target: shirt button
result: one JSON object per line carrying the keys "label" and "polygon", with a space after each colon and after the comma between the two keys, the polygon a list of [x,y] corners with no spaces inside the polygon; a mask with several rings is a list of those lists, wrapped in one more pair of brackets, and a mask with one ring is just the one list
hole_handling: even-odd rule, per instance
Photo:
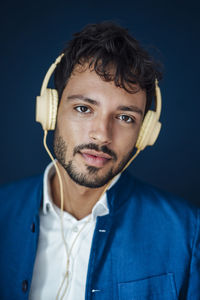
{"label": "shirt button", "polygon": [[34,234],[35,230],[35,223],[32,223],[31,226],[31,230]]}
{"label": "shirt button", "polygon": [[22,290],[25,294],[27,292],[28,288],[28,281],[26,280],[25,279],[22,283]]}
{"label": "shirt button", "polygon": [[72,231],[76,233],[78,232],[78,227],[76,226],[74,227],[73,227]]}
{"label": "shirt button", "polygon": [[46,208],[47,214],[50,210],[50,204],[48,202],[46,205]]}

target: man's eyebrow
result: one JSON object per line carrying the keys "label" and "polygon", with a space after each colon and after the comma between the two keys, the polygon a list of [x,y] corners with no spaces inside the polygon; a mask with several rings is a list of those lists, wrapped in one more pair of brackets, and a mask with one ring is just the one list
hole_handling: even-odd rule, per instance
{"label": "man's eyebrow", "polygon": [[128,106],[118,106],[118,108],[116,109],[123,111],[128,111],[135,112],[142,115],[143,117],[143,111],[137,107],[132,105]]}
{"label": "man's eyebrow", "polygon": [[[78,99],[91,104],[99,106],[100,104],[99,102],[95,100],[88,97],[86,97],[82,95],[71,95],[66,98],[69,100],[76,100]],[[117,110],[126,111],[135,112],[143,116],[143,111],[137,107],[133,105],[125,106],[126,105],[122,105],[117,107]]]}
{"label": "man's eyebrow", "polygon": [[67,99],[70,100],[74,100],[78,99],[94,105],[99,105],[99,102],[93,99],[86,97],[82,95],[70,95],[72,96],[68,96]]}

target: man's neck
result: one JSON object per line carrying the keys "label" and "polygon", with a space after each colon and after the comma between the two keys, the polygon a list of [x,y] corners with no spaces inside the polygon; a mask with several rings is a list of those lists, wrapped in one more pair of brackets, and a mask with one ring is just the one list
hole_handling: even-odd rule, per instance
{"label": "man's neck", "polygon": [[[64,205],[64,211],[66,211],[72,215],[78,220],[82,219],[91,213],[92,209],[103,193],[106,187],[106,185],[100,188],[88,188],[80,185],[74,182],[69,176],[62,166],[58,163],[57,163],[61,176],[63,185]],[[59,208],[61,205],[60,187],[57,173],[56,172],[51,181],[51,189],[52,193],[53,201]]]}

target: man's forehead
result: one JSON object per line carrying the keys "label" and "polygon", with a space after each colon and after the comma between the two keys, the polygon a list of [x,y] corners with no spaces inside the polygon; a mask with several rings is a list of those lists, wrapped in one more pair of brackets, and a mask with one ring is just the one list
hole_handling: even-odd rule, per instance
{"label": "man's forehead", "polygon": [[[131,89],[135,89],[133,93],[128,92],[122,87],[116,85],[114,81],[109,81],[102,77],[97,74],[93,67],[88,64],[90,63],[84,63],[86,64],[76,65],[76,66],[66,85],[62,96],[65,100],[69,99],[69,95],[71,99],[77,99],[81,100],[85,98],[91,99],[98,102],[103,103],[104,99],[108,102],[114,107],[124,106],[133,105],[138,106],[139,109],[143,111],[146,104],[146,91],[142,90],[138,84],[133,84]],[[74,95],[78,95],[82,97],[74,97]]]}
{"label": "man's forehead", "polygon": [[[137,83],[132,83],[127,81],[127,82],[124,81],[120,83],[120,79],[119,78],[117,83],[115,77],[116,75],[114,66],[110,66],[106,73],[101,72],[101,70],[95,69],[93,64],[91,66],[89,62],[84,62],[86,63],[77,64],[73,70],[73,71],[68,81],[68,82],[71,80],[75,81],[77,79],[78,83],[82,80],[83,80],[87,79],[87,75],[93,75],[93,78],[99,79],[99,82],[108,83],[119,89],[116,90],[118,91],[124,92],[130,94],[135,94],[142,90],[139,84]],[[86,76],[80,76],[81,74]],[[91,81],[91,76],[90,79]]]}
{"label": "man's forehead", "polygon": [[96,66],[94,61],[91,59],[86,60],[88,61],[84,60],[80,61],[80,63],[76,64],[72,72],[71,76],[75,76],[78,74],[86,72],[96,74],[102,81],[106,82],[110,82],[114,83],[116,87],[123,88],[125,87],[125,90],[130,92],[131,93],[137,93],[141,88],[140,86],[137,82],[133,82],[133,79],[128,79],[128,77],[126,82],[124,79],[122,84],[122,78],[121,74],[116,74],[117,68],[118,67],[113,64],[115,63],[110,62],[105,66],[103,66],[101,61],[99,61]]}

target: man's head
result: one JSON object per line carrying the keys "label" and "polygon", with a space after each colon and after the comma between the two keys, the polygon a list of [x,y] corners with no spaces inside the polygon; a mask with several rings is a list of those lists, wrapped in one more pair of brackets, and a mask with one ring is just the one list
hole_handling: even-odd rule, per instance
{"label": "man's head", "polygon": [[155,79],[161,76],[155,64],[146,51],[142,49],[137,41],[129,35],[126,30],[112,23],[104,23],[86,26],[80,33],[75,34],[75,38],[69,42],[68,46],[64,51],[64,55],[55,72],[55,85],[60,99],[54,143],[54,149],[56,157],[72,179],[79,184],[89,187],[96,188],[104,185],[114,176],[121,171],[132,155],[145,112],[150,107],[155,88]]}
{"label": "man's head", "polygon": [[131,36],[127,30],[111,22],[101,22],[103,23],[87,25],[81,32],[74,34],[74,38],[69,42],[67,46],[62,52],[64,56],[55,71],[54,81],[56,90],[58,91],[59,99],[61,99],[62,94],[67,82],[76,66],[88,63],[103,80],[108,81],[113,81],[115,85],[121,87],[130,93],[136,93],[135,84],[139,84],[140,88],[146,91],[147,101],[146,106],[146,110],[148,110],[151,104],[155,91],[155,79],[160,80],[161,76],[158,65],[140,45],[138,41]]}

